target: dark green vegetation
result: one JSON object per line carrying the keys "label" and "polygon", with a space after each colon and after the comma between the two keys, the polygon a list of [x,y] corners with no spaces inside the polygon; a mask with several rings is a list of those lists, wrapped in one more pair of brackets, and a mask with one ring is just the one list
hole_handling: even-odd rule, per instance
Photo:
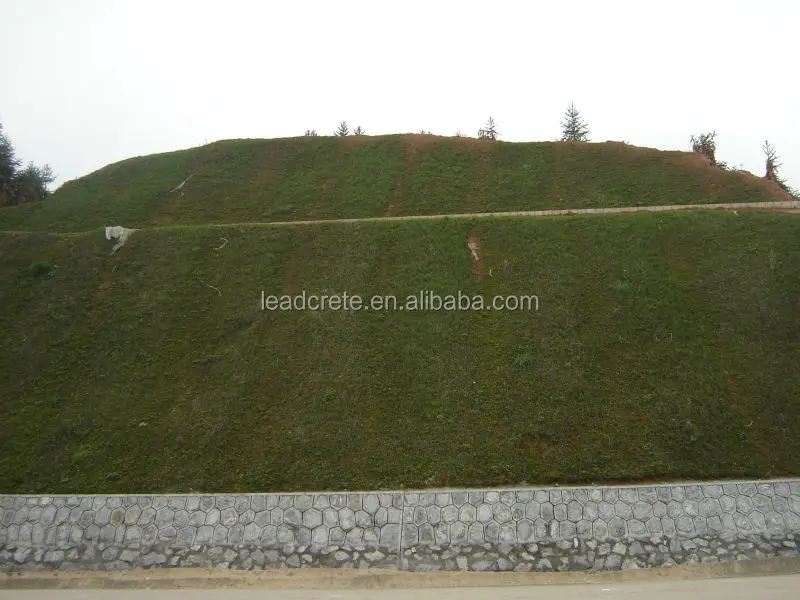
{"label": "dark green vegetation", "polygon": [[[334,218],[645,205],[759,201],[787,199],[775,184],[747,174],[710,167],[699,154],[660,151],[615,143],[515,143],[421,135],[394,136],[308,137],[286,139],[225,141],[190,150],[130,159],[107,167],[61,187],[47,201],[0,210],[0,230],[76,232],[113,224],[137,228],[176,224],[238,223]],[[192,174],[182,193],[169,191]]]}
{"label": "dark green vegetation", "polygon": [[[396,488],[427,486],[800,475],[800,269],[800,215],[701,212],[534,219],[514,218],[285,226],[216,226],[136,232],[114,256],[100,229],[77,235],[0,234],[0,326],[4,356],[0,370],[0,492],[121,492]],[[64,231],[100,225],[245,220],[383,214],[395,198],[397,213],[434,212],[600,204],[600,197],[618,204],[724,199],[701,191],[707,183],[689,167],[663,172],[676,155],[618,147],[632,161],[625,169],[604,158],[614,177],[598,167],[600,146],[495,144],[492,150],[459,149],[453,140],[418,149],[411,164],[398,137],[343,148],[321,137],[318,152],[303,151],[300,141],[226,143],[185,153],[127,161],[68,186],[16,224]],[[261,290],[271,293],[411,294],[425,288],[441,293],[538,294],[540,312],[429,313],[383,312],[269,313],[258,310]],[[185,200],[165,206],[163,192],[200,164]],[[728,200],[753,198],[759,187],[747,178],[740,187],[720,185]],[[225,173],[228,152],[242,156],[242,171],[235,177]],[[479,247],[479,263],[472,264],[467,239]],[[450,152],[446,169],[436,168],[443,152]],[[568,168],[585,169],[583,177],[568,177]],[[527,179],[524,163],[540,178]],[[327,181],[331,188],[308,200]],[[265,198],[261,185],[277,191]],[[344,162],[346,151],[361,159]]]}

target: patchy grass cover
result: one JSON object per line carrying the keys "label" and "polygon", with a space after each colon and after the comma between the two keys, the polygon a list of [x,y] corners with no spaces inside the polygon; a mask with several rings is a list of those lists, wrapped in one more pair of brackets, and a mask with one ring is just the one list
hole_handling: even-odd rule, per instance
{"label": "patchy grass cover", "polygon": [[[526,219],[511,218],[291,226],[205,226],[136,232],[114,256],[100,229],[75,235],[0,234],[0,337],[5,355],[0,370],[0,492],[118,492],[349,489],[800,475],[800,367],[800,216],[697,212]],[[343,179],[323,160],[302,179],[291,158],[275,158],[271,171],[258,166],[270,147],[266,142],[234,142],[187,153],[136,160],[107,168],[51,198],[40,211],[71,202],[88,210],[50,214],[53,229],[78,229],[110,221],[139,226],[150,221],[241,220],[252,206],[249,186],[338,182],[342,212],[321,195],[309,205],[282,197],[256,216],[278,218],[277,205],[293,205],[291,216],[385,212],[410,166],[399,138],[378,141],[373,161],[386,167],[383,199],[360,191],[357,182],[373,169],[347,162],[341,169],[364,169]],[[260,293],[414,294],[422,288],[445,294],[537,294],[540,312],[261,312]],[[470,174],[481,160],[528,164],[544,173],[548,145],[508,145],[486,153],[463,149],[463,179],[442,173],[440,199],[468,190],[452,210],[514,208],[513,195],[489,194],[499,183]],[[157,195],[183,178],[194,159],[204,164],[183,206],[166,213]],[[214,153],[253,150],[252,172],[209,175]],[[409,178],[396,210],[441,212],[443,206],[425,202],[417,176]],[[576,202],[580,188],[554,176],[543,184],[571,192],[526,194],[531,201]],[[415,169],[435,180],[430,163],[448,140],[418,150]],[[88,208],[100,202],[91,190],[104,181],[116,211],[92,215]],[[278,142],[289,147],[317,143],[333,156],[342,157],[343,149],[326,139]],[[135,172],[145,191],[132,188],[125,203],[110,190],[128,188]],[[220,203],[191,204],[200,190],[219,195]],[[591,155],[597,147],[586,146],[573,156]],[[152,201],[134,200],[135,193],[151,194]]]}
{"label": "patchy grass cover", "polygon": [[[64,185],[44,202],[0,210],[0,230],[75,232],[111,225],[139,228],[175,224],[262,222],[333,218],[443,214],[504,211],[783,200],[789,199],[775,184],[742,172],[731,172],[708,166],[699,154],[667,152],[615,143],[514,143],[420,135],[370,137],[309,137],[267,140],[230,140],[188,150],[125,160]],[[191,175],[182,193],[170,191]]]}

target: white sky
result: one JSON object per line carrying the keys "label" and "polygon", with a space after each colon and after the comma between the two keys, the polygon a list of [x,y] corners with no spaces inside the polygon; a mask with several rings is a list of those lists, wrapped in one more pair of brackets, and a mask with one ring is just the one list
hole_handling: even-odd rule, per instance
{"label": "white sky", "polygon": [[184,148],[226,138],[265,138],[301,135],[307,127],[329,135],[342,118],[372,134],[430,131],[439,135],[475,132],[492,115],[505,141],[553,140],[559,136],[559,120],[572,100],[590,125],[592,141],[618,140],[663,149],[688,149],[690,134],[715,129],[718,133],[718,158],[763,175],[762,142],[768,138],[779,152],[789,184],[800,189],[800,98],[797,76],[797,28],[800,23],[800,1],[544,2],[388,2],[217,1],[0,0],[0,120],[22,159],[51,164],[62,183],[124,158]]}

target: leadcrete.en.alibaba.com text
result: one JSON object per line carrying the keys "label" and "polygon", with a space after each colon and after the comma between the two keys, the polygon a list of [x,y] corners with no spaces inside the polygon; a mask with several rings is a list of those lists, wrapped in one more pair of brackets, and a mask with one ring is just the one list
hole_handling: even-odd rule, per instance
{"label": "leadcrete.en.alibaba.com text", "polygon": [[460,291],[454,294],[440,294],[427,290],[404,296],[390,295],[374,295],[366,297],[348,292],[333,294],[322,294],[302,292],[294,295],[271,295],[262,290],[260,301],[261,310],[268,311],[394,311],[417,312],[444,311],[539,311],[539,297],[531,294],[517,295],[497,295],[486,298],[482,295],[466,294]]}

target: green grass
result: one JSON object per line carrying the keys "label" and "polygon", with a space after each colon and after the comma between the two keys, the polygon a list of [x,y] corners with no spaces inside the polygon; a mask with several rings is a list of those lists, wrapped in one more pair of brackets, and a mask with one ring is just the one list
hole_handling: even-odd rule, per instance
{"label": "green grass", "polygon": [[[43,202],[0,209],[0,230],[75,232],[111,225],[140,228],[163,225],[284,221],[310,219],[477,212],[775,200],[776,186],[747,174],[708,167],[698,155],[639,148],[618,143],[513,143],[431,136],[396,135],[376,137],[310,137],[267,140],[230,140],[178,152],[134,158],[110,165],[85,177],[67,183]],[[169,191],[191,174],[183,195]]]}
{"label": "green grass", "polygon": [[[100,229],[76,235],[0,234],[0,328],[4,357],[0,369],[0,492],[89,493],[179,491],[347,489],[800,475],[800,294],[800,217],[793,215],[709,213],[637,214],[537,219],[511,218],[293,226],[208,226],[136,232],[114,256]],[[327,184],[348,211],[371,211],[396,199],[398,173],[434,174],[422,147],[411,168],[405,164],[399,138],[392,138],[362,168],[341,158],[360,151],[319,139],[321,156],[288,153],[269,159],[270,142],[233,142],[217,146],[219,153],[253,151],[242,164],[242,184],[233,191],[224,161],[212,164],[211,149],[136,160],[101,171],[50,200],[20,225],[66,230],[104,225],[123,209],[103,213],[99,184],[128,194],[124,203],[108,191],[106,202],[130,211],[112,222],[139,226],[163,214],[155,196],[182,180],[192,161],[204,165],[173,222],[255,220],[289,205],[294,215],[332,216],[334,204],[321,194],[309,203],[299,191]],[[539,313],[261,312],[260,293],[335,292],[407,295],[422,289],[439,293],[538,294]],[[507,207],[524,186],[509,175],[503,184],[469,175],[482,158],[464,152],[432,190],[473,207],[491,186],[520,185],[517,192],[492,197],[491,209]],[[487,160],[512,166],[524,160],[537,173],[549,169],[546,145],[497,145]],[[251,189],[262,174],[265,185],[286,186],[254,216]],[[425,196],[410,179],[404,186],[408,210],[422,209]],[[192,204],[192,193],[213,188],[221,203]],[[482,269],[473,270],[467,237],[480,240]],[[147,182],[147,194],[134,203],[132,181]],[[45,213],[63,201],[82,210]],[[611,198],[616,188],[609,182],[602,193]],[[258,166],[271,159],[269,177]],[[621,180],[618,194],[633,193]],[[291,166],[309,160],[307,172]]]}

